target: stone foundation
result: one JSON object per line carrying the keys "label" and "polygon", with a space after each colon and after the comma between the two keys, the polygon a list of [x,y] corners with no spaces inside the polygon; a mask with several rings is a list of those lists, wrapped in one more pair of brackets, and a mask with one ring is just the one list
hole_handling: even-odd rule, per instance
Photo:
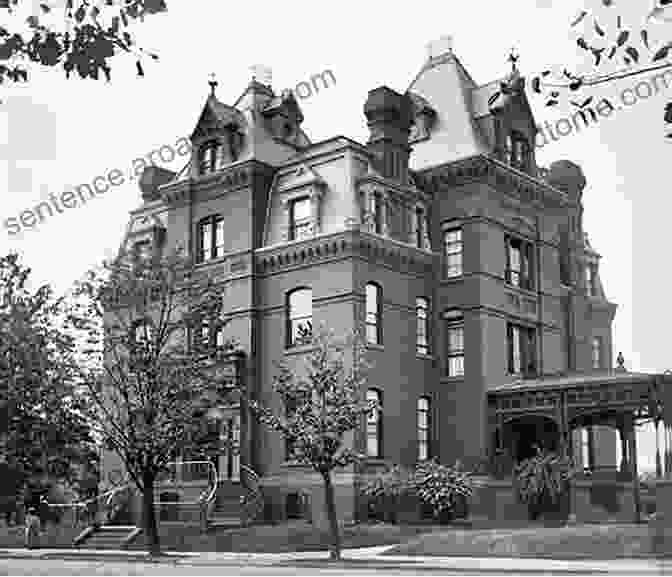
{"label": "stone foundation", "polygon": [[[277,474],[261,478],[261,485],[266,500],[264,516],[267,522],[282,522],[291,518],[304,518],[320,529],[328,529],[325,492],[322,478],[317,474],[303,467],[286,466]],[[345,524],[353,522],[355,518],[356,501],[354,475],[347,472],[336,472],[331,474],[334,488],[336,512],[340,523]]]}

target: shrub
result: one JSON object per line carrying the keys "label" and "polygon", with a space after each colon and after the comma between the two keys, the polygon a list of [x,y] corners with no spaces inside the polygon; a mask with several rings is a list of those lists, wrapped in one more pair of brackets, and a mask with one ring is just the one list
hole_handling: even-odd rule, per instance
{"label": "shrub", "polygon": [[369,518],[389,522],[395,522],[400,499],[403,495],[408,495],[411,491],[410,476],[408,471],[398,466],[394,465],[372,479],[368,480],[362,487],[362,494],[367,500],[367,513]]}
{"label": "shrub", "polygon": [[473,494],[473,485],[470,474],[462,469],[458,462],[453,468],[432,460],[419,464],[414,471],[408,471],[398,466],[393,466],[382,474],[369,481],[363,486],[362,493],[368,500],[369,517],[395,523],[402,499],[408,497],[416,497],[424,511],[428,511],[434,519],[445,521],[461,516],[466,516],[468,499]]}
{"label": "shrub", "polygon": [[570,459],[561,456],[553,452],[543,451],[538,448],[535,456],[523,461],[516,466],[514,473],[516,492],[519,501],[527,505],[530,516],[533,520],[545,513],[557,511],[563,497],[567,495],[569,488],[569,483],[575,472],[574,467]]}
{"label": "shrub", "polygon": [[448,520],[458,517],[468,516],[467,503],[473,492],[473,484],[470,473],[462,469],[458,461],[454,467],[444,466],[435,460],[431,460],[418,465],[411,479],[411,489],[423,505],[432,509],[435,519]]}

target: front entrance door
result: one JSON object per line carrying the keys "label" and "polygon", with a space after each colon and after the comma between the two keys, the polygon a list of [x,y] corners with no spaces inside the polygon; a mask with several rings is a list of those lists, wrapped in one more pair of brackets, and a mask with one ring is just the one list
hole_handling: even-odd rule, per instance
{"label": "front entrance door", "polygon": [[220,481],[232,481],[236,482],[240,480],[240,413],[238,408],[224,410],[224,415],[219,424],[220,437],[219,438],[220,443],[219,452],[217,463],[218,475]]}

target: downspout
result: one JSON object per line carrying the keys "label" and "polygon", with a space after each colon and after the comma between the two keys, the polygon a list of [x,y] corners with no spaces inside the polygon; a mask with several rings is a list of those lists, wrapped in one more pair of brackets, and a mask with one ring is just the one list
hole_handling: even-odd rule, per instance
{"label": "downspout", "polygon": [[543,330],[543,312],[542,291],[541,286],[542,282],[541,267],[541,258],[542,254],[541,243],[542,242],[540,226],[541,226],[541,219],[537,212],[536,219],[536,245],[535,258],[536,262],[537,294],[538,320],[537,322],[539,338],[539,349],[538,372],[540,375],[544,375],[544,364],[543,343],[544,339]]}

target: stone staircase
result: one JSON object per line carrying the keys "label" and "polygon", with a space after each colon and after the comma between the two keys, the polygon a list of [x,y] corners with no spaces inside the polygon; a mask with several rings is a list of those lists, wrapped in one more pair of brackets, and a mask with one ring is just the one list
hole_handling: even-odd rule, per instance
{"label": "stone staircase", "polygon": [[73,544],[76,548],[88,549],[111,550],[118,550],[125,549],[141,531],[138,527],[130,525],[126,526],[118,525],[102,525],[98,527],[90,527],[83,531],[75,540]]}
{"label": "stone staircase", "polygon": [[241,512],[240,497],[245,493],[240,483],[234,482],[222,482],[219,486],[217,492],[215,507],[208,519],[208,526],[212,529],[241,527]]}

